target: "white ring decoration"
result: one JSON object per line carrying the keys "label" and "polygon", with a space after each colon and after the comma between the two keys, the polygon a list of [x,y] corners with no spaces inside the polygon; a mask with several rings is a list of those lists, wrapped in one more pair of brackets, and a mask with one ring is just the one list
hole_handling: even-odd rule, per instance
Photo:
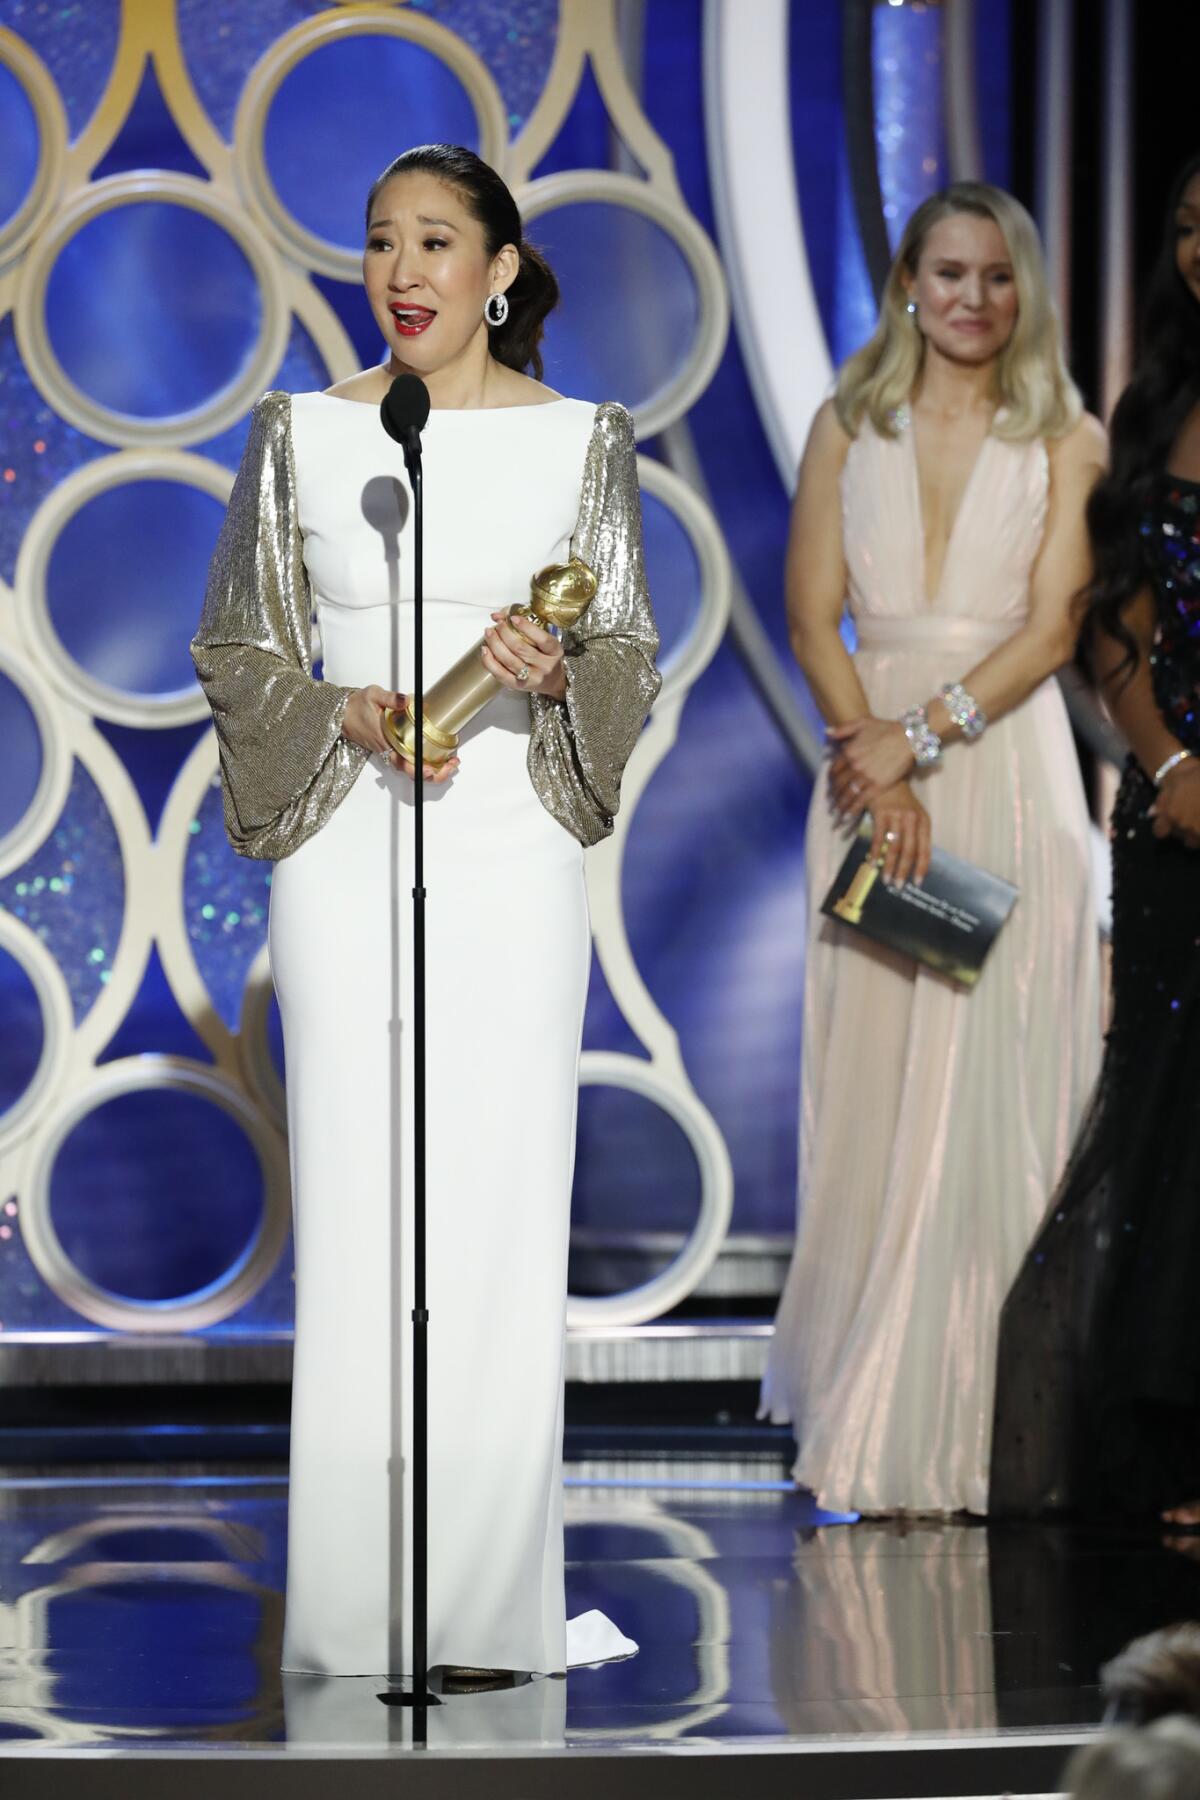
{"label": "white ring decoration", "polygon": [[42,843],[61,813],[70,787],[73,759],[61,729],[60,716],[61,705],[33,664],[8,645],[0,641],[0,671],[18,687],[34,715],[41,742],[41,768],[35,792],[22,818],[0,837],[0,876],[20,866]]}
{"label": "white ring decoration", "polygon": [[668,466],[648,456],[638,456],[639,485],[672,513],[690,540],[697,559],[700,591],[697,617],[689,632],[671,652],[657,706],[690,688],[711,659],[727,629],[731,589],[731,570],[728,549],[712,512],[680,476]]}
{"label": "white ring decoration", "polygon": [[[118,446],[152,445],[175,446],[212,438],[239,421],[265,389],[286,353],[291,320],[280,269],[243,214],[211,184],[181,173],[130,173],[99,181],[74,196],[31,249],[21,270],[13,316],[18,343],[27,370],[48,404],[66,420],[93,437]],[[241,372],[202,406],[186,412],[149,419],[118,412],[95,401],[69,378],[53,350],[45,319],[46,292],[55,262],[65,244],[93,219],[119,207],[146,202],[171,204],[200,213],[225,231],[247,259],[261,295],[262,314],[257,341]]]}
{"label": "white ring decoration", "polygon": [[[254,1641],[247,1646],[257,1675],[256,1692],[265,1693],[277,1679],[278,1644],[283,1622],[283,1594],[246,1574],[232,1559],[221,1561],[215,1555],[204,1560],[156,1560],[143,1563],[97,1559],[60,1566],[55,1579],[18,1595],[7,1609],[13,1644],[22,1652],[47,1651],[56,1639],[48,1617],[52,1603],[61,1596],[76,1599],[92,1590],[133,1583],[146,1586],[166,1580],[203,1589],[220,1589],[258,1601],[259,1619]],[[96,1730],[92,1722],[57,1707],[52,1700],[53,1676],[41,1675],[28,1684],[28,1704],[6,1711],[6,1719],[31,1726],[38,1740],[37,1751],[43,1755],[50,1744],[69,1750],[95,1748]],[[105,1724],[105,1742],[146,1746],[162,1739],[163,1728],[156,1724]],[[213,1724],[196,1723],[195,1740],[220,1746],[245,1740],[244,1717]],[[283,1702],[279,1699],[256,1714],[256,1728],[284,1736]],[[158,1515],[164,1528],[205,1529],[189,1515]],[[147,1521],[135,1512],[128,1516],[131,1529],[143,1529]],[[120,1513],[108,1522],[110,1531],[122,1524]],[[36,1546],[31,1560],[46,1565]]]}
{"label": "white ring decoration", "polygon": [[[49,1287],[67,1306],[104,1327],[146,1334],[192,1330],[217,1323],[242,1307],[270,1275],[286,1242],[290,1221],[286,1160],[280,1138],[235,1085],[206,1066],[177,1056],[145,1055],[126,1058],[98,1069],[87,1085],[62,1102],[43,1123],[29,1150],[29,1176],[20,1218],[29,1255]],[[256,1151],[263,1177],[263,1214],[257,1233],[231,1267],[208,1287],[169,1301],[142,1302],[111,1293],[87,1277],[68,1257],[54,1228],[50,1205],[50,1185],[55,1160],[67,1137],[83,1118],[103,1104],[127,1093],[167,1089],[194,1094],[219,1106],[242,1127]]]}
{"label": "white ring decoration", "polygon": [[236,1040],[240,1070],[255,1099],[270,1115],[281,1131],[286,1132],[287,1125],[285,1088],[270,1052],[267,1028],[270,1004],[274,993],[268,945],[264,944],[249,969],[243,993]]}
{"label": "white ring decoration", "polygon": [[54,684],[67,699],[112,722],[144,728],[166,727],[205,719],[208,705],[198,683],[158,696],[116,688],[94,676],[72,657],[54,630],[47,603],[46,580],[49,561],[57,536],[82,505],[112,488],[148,480],[167,480],[190,486],[226,505],[234,482],[230,472],[216,463],[184,451],[128,451],[101,458],[81,468],[54,487],[30,522],[19,553],[15,586],[16,611],[29,641],[35,645]]}
{"label": "white ring decoration", "polygon": [[348,5],[338,16],[325,12],[294,27],[273,42],[250,73],[238,103],[233,136],[235,173],[247,208],[282,249],[312,271],[343,280],[357,280],[361,273],[361,251],[350,251],[309,231],[283,206],[264,160],[264,134],[269,107],[285,77],[311,54],[335,41],[363,35],[401,39],[432,53],[459,80],[474,107],[479,130],[481,158],[499,167],[508,142],[507,115],[502,97],[486,65],[460,37],[427,16],[412,12],[382,12],[378,6]]}
{"label": "white ring decoration", "polygon": [[525,224],[559,208],[577,204],[599,203],[624,208],[646,217],[667,235],[685,258],[695,282],[700,305],[694,342],[676,374],[633,410],[638,436],[652,436],[682,416],[709,384],[721,360],[729,328],[729,303],[722,267],[713,244],[695,218],[649,183],[613,171],[575,170],[544,177],[522,188],[516,196]]}
{"label": "white ring decoration", "polygon": [[[671,1704],[665,1719],[647,1721],[643,1728],[646,1736],[656,1740],[675,1740],[727,1712],[730,1675],[731,1608],[727,1589],[711,1572],[717,1553],[711,1534],[689,1521],[673,1517],[654,1499],[641,1500],[633,1513],[630,1496],[622,1496],[617,1506],[603,1490],[584,1501],[579,1489],[568,1491],[565,1511],[568,1522],[592,1522],[606,1519],[659,1534],[666,1542],[657,1556],[649,1545],[640,1561],[644,1570],[688,1592],[695,1601],[699,1616],[694,1638],[698,1680],[694,1693]],[[615,1725],[575,1726],[571,1736],[585,1742],[618,1741],[629,1736],[626,1723]]]}
{"label": "white ring decoration", "polygon": [[42,227],[58,199],[68,143],[68,124],[58,88],[43,62],[22,39],[10,30],[0,26],[0,60],[16,78],[33,108],[40,136],[39,155],[34,179],[24,201],[0,232],[0,268],[15,260]]}
{"label": "white ring decoration", "polygon": [[726,1144],[712,1117],[688,1092],[665,1082],[652,1064],[632,1056],[610,1052],[585,1052],[580,1061],[580,1084],[616,1086],[649,1100],[673,1118],[688,1138],[699,1167],[701,1182],[700,1208],[695,1225],[676,1257],[665,1269],[639,1287],[620,1293],[597,1297],[568,1296],[567,1326],[633,1325],[662,1316],[694,1291],[717,1257],[728,1230],[732,1211],[733,1174]]}
{"label": "white ring decoration", "polygon": [[74,1030],[74,1016],[70,995],[61,969],[36,935],[9,912],[0,908],[0,949],[9,953],[28,975],[37,996],[43,1022],[43,1045],[38,1064],[22,1095],[6,1110],[0,1113],[0,1151],[5,1150],[31,1127],[40,1108],[59,1087],[71,1047]]}
{"label": "white ring decoration", "polygon": [[143,1513],[122,1511],[112,1516],[103,1512],[52,1532],[23,1556],[22,1567],[59,1567],[100,1546],[112,1535],[123,1536],[128,1530],[173,1532],[184,1528],[212,1540],[213,1549],[230,1563],[240,1563],[250,1559],[245,1554],[248,1547],[243,1532],[254,1542],[256,1561],[264,1560],[267,1549],[265,1537],[260,1529],[217,1518],[203,1512],[191,1515],[182,1513],[150,1511]]}
{"label": "white ring decoration", "polygon": [[208,730],[198,740],[176,776],[159,821],[155,850],[157,860],[156,889],[161,901],[156,918],[156,936],[163,970],[175,999],[222,1069],[231,1072],[237,1063],[237,1045],[232,1031],[226,1025],[200,971],[184,912],[185,881],[191,836],[190,829],[216,776],[219,764],[215,731]]}
{"label": "white ring decoration", "polygon": [[831,364],[811,276],[794,165],[789,84],[789,0],[756,0],[754,30],[745,29],[744,9],[716,0],[705,0],[703,57],[708,152],[719,241],[736,299],[738,336],[758,410],[786,491],[791,492],[811,421],[830,388]]}

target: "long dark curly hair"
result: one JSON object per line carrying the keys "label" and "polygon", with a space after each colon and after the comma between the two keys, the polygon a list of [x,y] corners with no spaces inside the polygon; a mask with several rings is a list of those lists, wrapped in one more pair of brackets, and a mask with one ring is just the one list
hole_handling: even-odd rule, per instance
{"label": "long dark curly hair", "polygon": [[1186,416],[1200,399],[1200,306],[1180,275],[1176,262],[1177,212],[1188,183],[1200,172],[1200,152],[1187,160],[1173,182],[1162,242],[1149,280],[1143,312],[1139,349],[1133,376],[1118,403],[1111,422],[1111,463],[1093,491],[1086,511],[1093,555],[1093,576],[1084,591],[1079,657],[1086,672],[1092,673],[1097,635],[1102,632],[1121,645],[1126,653],[1116,672],[1127,679],[1137,666],[1139,646],[1121,614],[1148,578],[1141,527],[1174,440]]}

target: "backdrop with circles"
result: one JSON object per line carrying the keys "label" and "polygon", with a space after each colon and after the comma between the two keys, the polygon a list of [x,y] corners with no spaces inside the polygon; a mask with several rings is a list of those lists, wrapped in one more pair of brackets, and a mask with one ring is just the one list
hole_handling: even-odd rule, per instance
{"label": "backdrop with circles", "polygon": [[[710,381],[725,346],[729,314],[720,263],[627,79],[610,5],[492,3],[242,6],[231,0],[158,7],[95,0],[64,34],[42,8],[0,7],[0,137],[18,147],[0,175],[0,385],[5,431],[0,474],[0,719],[8,772],[0,808],[0,1327],[9,1339],[46,1330],[279,1332],[292,1318],[284,1067],[265,949],[271,870],[232,855],[222,830],[215,742],[186,651],[253,402],[267,387],[322,387],[378,356],[358,290],[362,198],[373,176],[407,141],[466,141],[504,170],[561,276],[565,300],[548,333],[548,379],[572,393],[627,402],[644,439],[683,418]],[[622,1143],[677,1166],[678,1253],[637,1290],[577,1297],[574,1316],[620,1322],[653,1317],[687,1296],[714,1261],[729,1227],[734,1187],[728,1146],[632,953],[622,907],[623,869],[639,796],[673,746],[685,697],[721,640],[730,596],[725,544],[705,503],[661,461],[644,458],[648,556],[663,626],[665,694],[631,767],[617,836],[589,859],[600,1008],[620,1013],[620,1031],[593,1033],[586,1055],[579,1208],[592,1227],[628,1214]],[[637,168],[563,166],[547,155],[578,104],[594,109],[599,88],[608,127],[637,157]]]}
{"label": "backdrop with circles", "polygon": [[[857,98],[844,62],[847,1],[754,0],[690,0],[91,0],[83,7],[0,0],[0,730],[6,753],[0,818],[0,1338],[52,1348],[82,1334],[195,1332],[247,1347],[287,1336],[292,1314],[283,1057],[265,949],[271,870],[233,857],[224,839],[213,735],[187,659],[209,556],[259,393],[319,389],[381,355],[357,279],[362,200],[373,176],[407,143],[464,140],[502,168],[564,289],[546,337],[547,379],[562,392],[628,403],[639,429],[648,566],[663,637],[664,692],[628,772],[617,833],[587,857],[595,948],[585,1039],[571,1257],[572,1320],[589,1326],[649,1320],[694,1297],[763,1295],[762,1268],[780,1269],[794,1227],[803,973],[803,842],[817,720],[787,647],[780,580],[795,459],[832,367],[871,327],[876,266],[911,204],[955,172],[941,109],[950,26],[975,47],[966,110],[989,178],[1008,176],[1008,2],[856,6],[868,33],[872,77]],[[863,185],[863,129],[872,137],[876,182]]]}

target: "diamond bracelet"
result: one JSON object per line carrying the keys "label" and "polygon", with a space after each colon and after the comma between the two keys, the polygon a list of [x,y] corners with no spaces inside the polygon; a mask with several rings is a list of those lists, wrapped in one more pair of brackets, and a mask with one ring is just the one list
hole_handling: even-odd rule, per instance
{"label": "diamond bracelet", "polygon": [[916,766],[921,769],[935,764],[940,760],[942,747],[940,736],[929,726],[925,705],[914,705],[902,715],[900,722],[912,750]]}
{"label": "diamond bracelet", "polygon": [[1181,748],[1165,759],[1165,760],[1155,771],[1152,779],[1156,787],[1160,787],[1167,775],[1183,762],[1192,759],[1193,753],[1185,748]]}
{"label": "diamond bracelet", "polygon": [[939,692],[952,722],[961,732],[964,739],[969,742],[979,737],[987,727],[987,716],[961,683],[945,684]]}

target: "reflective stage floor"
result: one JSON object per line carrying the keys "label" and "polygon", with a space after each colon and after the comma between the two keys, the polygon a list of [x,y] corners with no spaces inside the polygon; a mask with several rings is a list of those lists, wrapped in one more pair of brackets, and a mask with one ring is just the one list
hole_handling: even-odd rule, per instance
{"label": "reflective stage floor", "polygon": [[1132,1635],[1182,1617],[1200,1617],[1200,1542],[1094,1528],[828,1522],[780,1481],[738,1479],[735,1465],[698,1465],[656,1480],[649,1465],[585,1465],[566,1493],[569,1610],[603,1607],[642,1648],[631,1660],[491,1695],[454,1698],[429,1715],[429,1749],[413,1751],[411,1713],[379,1703],[380,1682],[279,1676],[286,1486],[282,1471],[7,1476],[0,1484],[0,1784],[3,1795],[240,1795],[370,1794],[394,1791],[402,1758],[406,1794],[655,1794],[973,1794],[1054,1788],[1066,1753],[1099,1719],[1098,1666]]}

